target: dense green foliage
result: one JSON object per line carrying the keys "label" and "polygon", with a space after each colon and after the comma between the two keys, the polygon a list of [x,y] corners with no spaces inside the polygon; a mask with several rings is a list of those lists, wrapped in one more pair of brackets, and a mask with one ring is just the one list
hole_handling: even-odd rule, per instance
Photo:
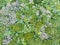
{"label": "dense green foliage", "polygon": [[[12,40],[7,44],[5,45],[60,45],[60,1],[58,0],[34,0],[30,2],[29,0],[0,0],[0,45],[3,45],[4,38],[10,36],[11,37],[12,35]],[[41,34],[45,34],[49,36],[45,36],[45,39],[43,35],[42,37]],[[4,13],[1,13],[1,9],[2,11]],[[12,7],[9,7],[10,6]]]}

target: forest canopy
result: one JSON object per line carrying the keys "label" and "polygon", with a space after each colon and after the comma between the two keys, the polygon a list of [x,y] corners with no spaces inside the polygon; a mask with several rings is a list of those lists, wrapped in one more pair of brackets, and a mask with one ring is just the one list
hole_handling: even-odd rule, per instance
{"label": "forest canopy", "polygon": [[60,0],[0,0],[0,45],[60,45]]}

